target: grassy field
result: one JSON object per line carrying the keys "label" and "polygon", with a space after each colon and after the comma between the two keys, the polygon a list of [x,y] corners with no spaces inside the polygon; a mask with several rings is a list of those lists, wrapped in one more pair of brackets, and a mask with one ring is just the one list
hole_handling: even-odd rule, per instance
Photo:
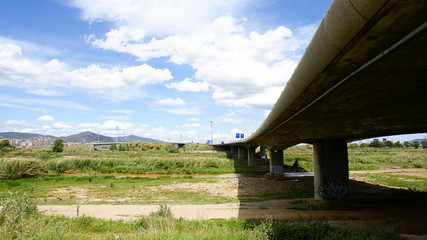
{"label": "grassy field", "polygon": [[373,226],[366,230],[349,230],[330,227],[321,220],[303,219],[294,222],[273,220],[269,218],[262,220],[241,220],[237,219],[227,220],[187,220],[173,218],[167,205],[161,204],[159,210],[146,217],[131,221],[107,221],[84,216],[80,217],[68,218],[60,216],[44,216],[37,211],[36,206],[28,197],[28,195],[10,194],[7,201],[3,202],[3,208],[0,214],[0,239],[7,239],[391,239],[401,239],[395,228],[385,225],[370,224]]}
{"label": "grassy field", "polygon": [[[170,186],[193,184],[216,184],[220,181],[228,181],[210,176],[200,178],[195,176],[202,174],[234,173],[243,172],[259,173],[268,172],[268,161],[264,162],[255,167],[247,167],[247,161],[236,160],[224,153],[191,153],[191,151],[207,151],[206,145],[198,144],[189,145],[179,151],[173,146],[159,143],[155,145],[146,144],[138,145],[140,151],[93,151],[87,146],[82,145],[66,147],[64,153],[52,153],[50,148],[37,148],[21,149],[2,154],[0,158],[0,197],[3,208],[12,202],[11,212],[0,211],[0,239],[32,238],[37,239],[226,239],[399,239],[400,237],[392,227],[380,225],[367,230],[346,230],[333,228],[318,220],[302,219],[296,222],[268,220],[217,220],[195,221],[173,218],[162,213],[156,213],[150,216],[131,221],[107,221],[88,217],[70,218],[55,216],[48,216],[25,210],[30,202],[40,205],[57,204],[156,204],[160,202],[171,204],[197,204],[254,201],[274,199],[312,198],[312,191],[297,191],[292,195],[287,194],[278,196],[265,192],[265,196],[249,195],[232,198],[221,195],[209,194],[206,190],[190,191],[179,189],[163,190]],[[349,149],[349,170],[418,169],[421,173],[369,172],[352,173],[351,178],[376,184],[419,191],[427,192],[427,181],[423,172],[427,167],[427,149],[401,148],[384,149],[366,148]],[[286,149],[284,155],[285,169],[292,171],[298,170],[313,171],[313,160],[312,146],[304,145]],[[117,178],[112,174],[179,174],[177,175],[152,177],[129,177]],[[31,196],[17,197],[9,192],[31,192]],[[246,186],[236,185],[240,192]],[[247,189],[251,189],[248,182]]]}
{"label": "grassy field", "polygon": [[[427,169],[427,149],[403,148],[397,148],[383,149],[367,147],[362,148],[348,149],[349,167],[349,171],[366,170],[376,170],[392,168],[400,168],[404,169],[409,168],[414,168]],[[289,148],[284,151],[284,161],[286,165],[293,165],[296,160],[301,167],[308,171],[313,172],[313,147],[310,145],[304,145],[302,146],[297,146]]]}

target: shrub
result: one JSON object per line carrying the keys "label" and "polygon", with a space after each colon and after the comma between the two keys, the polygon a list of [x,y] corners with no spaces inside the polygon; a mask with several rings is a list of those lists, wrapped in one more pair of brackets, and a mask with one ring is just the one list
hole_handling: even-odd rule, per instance
{"label": "shrub", "polygon": [[364,148],[369,147],[369,144],[365,143],[361,143],[360,148]]}
{"label": "shrub", "polygon": [[0,164],[0,173],[4,174],[5,175],[7,179],[20,179],[24,178],[35,177],[41,173],[42,169],[42,167],[38,161],[32,160],[10,160],[8,161],[1,161]]}
{"label": "shrub", "polygon": [[359,145],[357,143],[353,143],[349,145],[348,148],[352,149],[359,148]]}
{"label": "shrub", "polygon": [[401,141],[398,141],[394,143],[393,146],[393,147],[397,147],[400,148],[404,147],[402,143],[399,142]]}

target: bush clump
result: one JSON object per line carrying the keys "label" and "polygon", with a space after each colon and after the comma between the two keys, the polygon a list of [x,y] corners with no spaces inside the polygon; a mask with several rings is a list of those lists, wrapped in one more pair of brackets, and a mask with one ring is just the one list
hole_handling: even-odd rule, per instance
{"label": "bush clump", "polygon": [[42,171],[42,167],[39,161],[35,160],[1,160],[0,163],[0,174],[4,175],[7,179],[12,179],[12,180],[16,179],[29,178],[38,176]]}

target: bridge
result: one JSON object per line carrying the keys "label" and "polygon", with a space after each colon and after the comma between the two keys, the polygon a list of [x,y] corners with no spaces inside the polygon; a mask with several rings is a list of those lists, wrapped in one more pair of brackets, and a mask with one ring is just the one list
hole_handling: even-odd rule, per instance
{"label": "bridge", "polygon": [[240,159],[247,158],[249,165],[255,164],[254,149],[261,146],[261,153],[266,147],[270,152],[270,175],[283,176],[283,150],[300,143],[313,144],[314,154],[314,187],[316,199],[341,199],[347,196],[349,178],[348,165],[347,142],[368,138],[388,135],[427,132],[427,1],[400,0],[334,0],[324,17],[299,63],[269,115],[255,133],[245,140],[223,144],[211,145],[217,150],[237,152]]}

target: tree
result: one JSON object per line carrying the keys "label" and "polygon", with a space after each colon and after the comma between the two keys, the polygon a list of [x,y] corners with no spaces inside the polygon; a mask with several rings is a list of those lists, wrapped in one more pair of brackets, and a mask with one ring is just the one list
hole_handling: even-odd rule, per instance
{"label": "tree", "polygon": [[410,142],[406,141],[404,143],[405,148],[406,147],[411,147],[412,145]]}
{"label": "tree", "polygon": [[378,148],[382,148],[384,147],[384,143],[379,141],[374,141],[372,142],[371,142],[369,146],[372,147]]}
{"label": "tree", "polygon": [[422,142],[421,140],[421,144],[424,149],[426,149],[427,147],[427,140],[423,140]]}
{"label": "tree", "polygon": [[0,143],[0,151],[4,152],[8,152],[14,150],[15,148],[15,146],[11,145],[9,141],[7,140],[2,140]]}
{"label": "tree", "polygon": [[369,147],[369,144],[365,143],[361,143],[360,146],[360,148],[364,148]]}
{"label": "tree", "polygon": [[421,145],[420,144],[418,141],[414,141],[416,142],[413,142],[413,147],[414,145],[415,149],[419,149],[417,148]]}
{"label": "tree", "polygon": [[405,146],[401,145],[403,144],[399,142],[401,141],[398,141],[394,143],[393,146],[394,147],[401,148]]}
{"label": "tree", "polygon": [[389,140],[385,142],[385,146],[391,148],[393,147],[393,142],[392,142]]}
{"label": "tree", "polygon": [[7,140],[2,140],[0,143],[0,148],[10,147],[11,146],[9,141]]}
{"label": "tree", "polygon": [[351,149],[359,148],[359,145],[357,143],[353,143],[349,145],[348,148]]}
{"label": "tree", "polygon": [[109,149],[114,152],[115,150],[116,152],[117,148],[116,144],[112,144]]}
{"label": "tree", "polygon": [[63,146],[64,148],[63,140],[60,138],[59,138],[55,140],[52,149],[53,152],[63,152]]}

